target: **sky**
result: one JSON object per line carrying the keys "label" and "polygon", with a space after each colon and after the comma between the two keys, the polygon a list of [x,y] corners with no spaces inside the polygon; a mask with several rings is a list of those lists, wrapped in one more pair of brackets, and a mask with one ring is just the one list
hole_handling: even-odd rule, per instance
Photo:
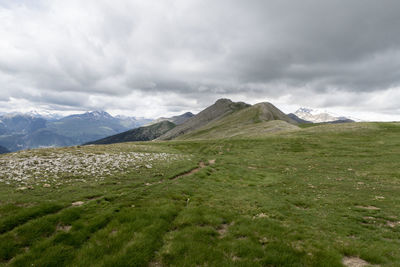
{"label": "sky", "polygon": [[301,0],[217,0],[111,0],[0,0],[0,112],[37,110],[70,114],[78,111],[105,110],[111,113],[153,118],[178,114],[188,111],[197,112],[212,104],[221,97],[249,103],[270,102],[285,112],[292,112],[301,107],[317,108],[366,120],[400,120],[400,0]]}

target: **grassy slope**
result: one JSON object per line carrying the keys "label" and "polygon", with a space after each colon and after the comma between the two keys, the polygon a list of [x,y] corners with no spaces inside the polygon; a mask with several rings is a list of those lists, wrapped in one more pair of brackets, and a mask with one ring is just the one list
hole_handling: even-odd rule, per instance
{"label": "grassy slope", "polygon": [[[108,178],[100,185],[90,182],[50,188],[36,187],[32,190],[16,191],[14,187],[1,184],[0,189],[0,256],[3,263],[18,266],[34,265],[43,266],[134,266],[156,266],[160,264],[174,266],[269,266],[340,266],[344,255],[357,256],[373,264],[384,266],[397,266],[400,261],[399,247],[400,233],[400,178],[398,173],[400,158],[400,125],[388,123],[364,123],[366,124],[324,125],[262,139],[166,142],[138,145],[124,149],[192,154],[192,161],[182,160],[171,165],[155,164],[153,169],[143,169],[133,172],[126,171]],[[195,161],[216,159],[216,164],[208,166],[192,175],[173,180],[168,179],[195,166]],[[97,153],[103,153],[116,146],[85,147],[85,149],[102,149]],[[70,204],[78,199],[86,203],[75,208]],[[365,209],[369,206],[377,209]]]}
{"label": "grassy slope", "polygon": [[285,121],[279,120],[267,121],[271,119],[280,118],[279,116],[273,115],[270,117],[265,116],[266,112],[263,105],[258,104],[235,112],[226,116],[219,120],[212,122],[201,128],[195,131],[178,137],[177,140],[192,140],[211,139],[230,138],[234,137],[237,138],[260,137],[273,133],[285,131],[290,131],[297,130],[298,127]]}
{"label": "grassy slope", "polygon": [[249,106],[248,104],[241,102],[233,102],[228,99],[218,99],[215,103],[194,116],[185,121],[183,124],[179,125],[158,138],[158,140],[170,140],[174,139],[179,136],[185,134],[192,132],[212,122],[219,120],[224,117],[239,110],[243,109]]}
{"label": "grassy slope", "polygon": [[144,126],[137,128],[118,134],[114,135],[98,140],[87,143],[89,144],[108,144],[125,142],[134,141],[147,141],[155,139],[172,129],[177,125],[169,121],[161,121],[161,122],[147,126]]}

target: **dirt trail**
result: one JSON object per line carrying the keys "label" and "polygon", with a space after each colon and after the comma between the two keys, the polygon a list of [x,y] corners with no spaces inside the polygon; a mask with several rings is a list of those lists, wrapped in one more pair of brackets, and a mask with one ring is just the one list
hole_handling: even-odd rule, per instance
{"label": "dirt trail", "polygon": [[[198,167],[187,172],[183,174],[176,176],[170,180],[173,180],[184,177],[191,175],[198,172],[202,169],[206,167],[207,166],[204,162],[200,162]],[[215,159],[213,159],[208,161],[208,164],[211,165],[215,164]]]}

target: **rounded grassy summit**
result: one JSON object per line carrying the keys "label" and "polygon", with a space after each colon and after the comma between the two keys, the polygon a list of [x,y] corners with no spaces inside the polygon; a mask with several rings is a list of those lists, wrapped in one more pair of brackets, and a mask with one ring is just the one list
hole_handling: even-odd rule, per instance
{"label": "rounded grassy summit", "polygon": [[156,120],[148,125],[88,143],[89,144],[106,144],[135,141],[164,140],[168,140],[213,139],[239,137],[248,137],[261,136],[277,132],[294,130],[298,129],[296,121],[292,119],[270,103],[265,102],[252,105],[241,102],[234,102],[228,99],[219,99],[212,105],[195,115],[191,113],[185,113],[181,115],[170,118],[161,118]]}
{"label": "rounded grassy summit", "polygon": [[[277,132],[294,130],[298,129],[297,123],[273,105],[269,103],[260,103],[253,105],[243,105],[231,102],[232,105],[239,108],[232,109],[215,119],[202,126],[191,129],[185,133],[175,137],[179,140],[202,139],[215,139],[241,137],[252,137],[261,136]],[[162,139],[170,134],[167,133],[158,139]]]}

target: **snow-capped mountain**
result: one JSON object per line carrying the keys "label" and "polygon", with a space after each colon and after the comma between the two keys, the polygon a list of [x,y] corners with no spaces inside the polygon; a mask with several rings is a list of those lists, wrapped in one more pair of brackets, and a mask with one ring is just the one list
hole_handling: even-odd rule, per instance
{"label": "snow-capped mountain", "polygon": [[331,112],[316,109],[306,108],[302,107],[304,108],[300,108],[293,114],[295,115],[299,118],[303,120],[315,123],[336,122],[344,122],[359,121],[359,120],[352,118],[335,114]]}
{"label": "snow-capped mountain", "polygon": [[42,118],[32,116],[31,114],[21,113],[13,112],[15,113],[8,113],[0,116],[0,135],[24,134],[34,131],[38,129],[46,127],[46,120]]}
{"label": "snow-capped mountain", "polygon": [[54,121],[63,118],[64,116],[60,114],[56,113],[52,113],[48,111],[42,111],[32,110],[24,114],[29,115],[36,118],[41,118],[45,119],[49,121]]}

